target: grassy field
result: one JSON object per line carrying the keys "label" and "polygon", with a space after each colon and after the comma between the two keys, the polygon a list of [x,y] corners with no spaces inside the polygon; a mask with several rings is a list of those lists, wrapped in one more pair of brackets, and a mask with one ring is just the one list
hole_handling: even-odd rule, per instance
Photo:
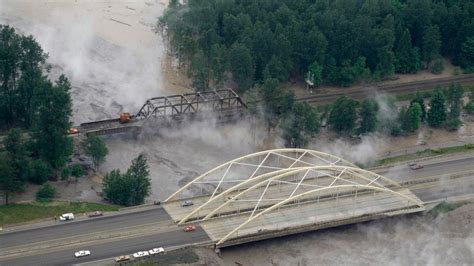
{"label": "grassy field", "polygon": [[6,206],[0,206],[0,226],[11,225],[30,221],[38,219],[50,218],[52,219],[56,216],[69,212],[76,213],[81,213],[99,210],[102,211],[118,211],[119,206],[111,205],[107,205],[95,203],[77,202],[50,201],[52,202],[37,202],[21,204],[13,204]]}
{"label": "grassy field", "polygon": [[436,215],[449,212],[454,210],[466,204],[470,204],[472,202],[464,202],[454,203],[442,202],[434,207],[434,208],[430,210],[430,213]]}
{"label": "grassy field", "polygon": [[439,155],[447,154],[464,152],[469,151],[474,151],[474,144],[465,144],[467,145],[450,147],[435,149],[428,149],[411,154],[397,156],[391,157],[376,161],[373,166],[380,166],[394,163],[403,161],[407,161],[425,157],[429,157]]}

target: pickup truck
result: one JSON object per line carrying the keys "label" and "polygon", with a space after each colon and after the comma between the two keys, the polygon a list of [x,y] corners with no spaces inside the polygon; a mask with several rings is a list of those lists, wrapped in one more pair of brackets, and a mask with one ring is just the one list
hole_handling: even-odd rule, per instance
{"label": "pickup truck", "polygon": [[61,214],[63,215],[59,216],[59,220],[62,221],[73,220],[74,218],[74,214],[72,213],[64,213],[66,214]]}

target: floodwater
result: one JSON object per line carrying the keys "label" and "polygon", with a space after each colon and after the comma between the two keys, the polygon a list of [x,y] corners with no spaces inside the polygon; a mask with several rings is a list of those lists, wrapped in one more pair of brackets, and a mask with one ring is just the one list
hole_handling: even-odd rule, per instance
{"label": "floodwater", "polygon": [[[72,84],[73,114],[73,124],[78,124],[84,122],[118,117],[119,112],[137,112],[147,98],[189,92],[185,87],[180,87],[181,82],[169,63],[169,57],[165,50],[165,45],[160,36],[153,31],[154,24],[167,5],[167,0],[98,0],[90,1],[60,0],[0,0],[0,23],[12,25],[21,34],[32,34],[49,55],[48,61],[52,67],[49,77],[55,80],[62,72],[68,76]],[[129,166],[131,160],[140,153],[146,153],[149,162],[152,181],[152,192],[147,202],[164,199],[181,185],[209,169],[235,157],[254,151],[255,133],[250,132],[248,123],[244,121],[218,129],[212,118],[208,122],[188,123],[178,129],[148,127],[145,134],[136,140],[125,136],[106,137],[109,154],[101,169],[102,174],[116,168],[124,170]],[[89,194],[83,191],[80,199],[86,199]]]}

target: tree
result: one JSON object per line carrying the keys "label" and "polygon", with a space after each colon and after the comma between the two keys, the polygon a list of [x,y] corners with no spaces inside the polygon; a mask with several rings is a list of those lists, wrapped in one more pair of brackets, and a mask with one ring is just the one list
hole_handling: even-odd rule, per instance
{"label": "tree", "polygon": [[37,191],[36,195],[36,199],[39,200],[49,200],[55,197],[57,192],[55,188],[48,182],[47,182]]}
{"label": "tree", "polygon": [[147,161],[144,155],[140,154],[137,158],[135,158],[125,174],[121,174],[118,169],[113,170],[104,177],[103,187],[104,197],[114,203],[128,206],[133,205],[142,204],[150,192],[151,186]]}
{"label": "tree", "polygon": [[253,59],[250,51],[244,44],[240,43],[234,43],[231,48],[229,54],[229,63],[231,72],[235,82],[239,85],[239,88],[243,91],[249,88],[253,85],[254,73],[255,71]]}
{"label": "tree", "polygon": [[359,115],[361,118],[359,125],[358,131],[360,135],[361,134],[372,132],[376,130],[377,125],[378,121],[377,118],[377,114],[379,107],[376,101],[372,99],[365,99],[362,103],[361,110],[359,111]]}
{"label": "tree", "polygon": [[197,91],[206,91],[209,87],[210,70],[208,65],[207,60],[202,50],[200,50],[192,57],[191,64],[188,70],[188,76],[192,76],[192,82],[193,88]]}
{"label": "tree", "polygon": [[432,65],[431,68],[431,72],[434,74],[440,74],[442,73],[444,69],[444,65],[443,60],[442,58],[438,58],[434,60]]}
{"label": "tree", "polygon": [[428,112],[427,117],[428,124],[432,127],[439,127],[443,125],[446,120],[446,114],[445,97],[442,91],[438,87],[433,93],[431,97],[430,104],[430,108]]}
{"label": "tree", "polygon": [[424,102],[423,95],[420,93],[422,92],[417,91],[415,94],[414,100],[413,98],[410,103],[410,108],[414,103],[418,103],[421,109],[421,117],[420,115],[421,121],[424,121],[426,117],[426,106]]}
{"label": "tree", "polygon": [[323,67],[315,61],[308,67],[308,70],[306,79],[312,83],[313,83],[314,86],[318,87],[322,82],[322,75]]}
{"label": "tree", "polygon": [[83,167],[79,164],[75,164],[74,166],[73,164],[71,171],[71,175],[77,178],[80,177],[84,175],[84,171]]}
{"label": "tree", "polygon": [[35,100],[41,82],[46,79],[42,74],[42,68],[47,57],[40,46],[32,36],[24,36],[16,33],[14,29],[7,25],[0,25],[0,60],[1,64],[0,71],[0,121],[10,126],[15,125],[22,125],[28,128],[31,124],[32,117],[37,108]]}
{"label": "tree", "polygon": [[9,197],[10,193],[21,192],[24,188],[25,183],[24,180],[19,179],[15,173],[14,169],[11,164],[11,159],[3,153],[4,154],[0,153],[0,188],[5,194],[6,205],[10,204],[9,203]]}
{"label": "tree", "polygon": [[422,110],[420,105],[416,102],[412,103],[402,118],[402,129],[407,132],[412,132],[418,129],[420,124],[422,114]]}
{"label": "tree", "polygon": [[448,130],[453,131],[458,129],[462,125],[460,118],[462,103],[462,98],[464,94],[464,91],[461,85],[457,84],[451,84],[447,90],[446,97],[447,103],[449,107],[449,111],[447,115],[447,126]]}
{"label": "tree", "polygon": [[104,198],[109,200],[114,203],[127,206],[131,205],[130,198],[131,188],[130,179],[126,175],[122,175],[118,169],[114,169],[104,177],[103,184],[103,192]]}
{"label": "tree", "polygon": [[31,163],[30,168],[30,175],[29,180],[34,183],[40,185],[46,182],[51,173],[51,169],[48,165],[48,164],[41,160],[36,160]]}
{"label": "tree", "polygon": [[83,141],[82,143],[81,143],[86,155],[90,157],[92,160],[95,168],[98,169],[99,165],[105,161],[105,158],[108,153],[108,151],[107,147],[104,142],[101,138],[95,135],[91,134],[89,134]]}
{"label": "tree", "polygon": [[10,160],[11,165],[13,168],[15,177],[17,178],[19,182],[26,182],[28,174],[28,152],[26,148],[25,142],[23,139],[21,131],[19,129],[13,128],[9,132],[4,141],[4,146]]}
{"label": "tree", "polygon": [[0,58],[1,66],[0,70],[1,86],[1,109],[0,113],[2,116],[2,120],[8,125],[12,125],[15,119],[15,97],[21,57],[21,46],[20,48],[21,37],[17,34],[13,28],[7,25],[0,25]]}
{"label": "tree", "polygon": [[400,38],[399,38],[395,48],[395,71],[399,73],[414,73],[418,72],[421,68],[421,60],[419,50],[418,48],[412,46],[410,33],[406,28],[403,33]]}
{"label": "tree", "polygon": [[134,205],[142,204],[145,198],[149,195],[151,187],[149,176],[149,167],[145,155],[141,153],[138,157],[133,160],[131,165],[127,171],[126,175],[132,180],[131,184],[133,185],[131,189],[132,193],[130,201]]}
{"label": "tree", "polygon": [[466,69],[470,72],[474,72],[474,36],[470,36],[472,37],[469,37],[462,43],[461,48],[460,58],[461,58],[460,62],[462,67]]}
{"label": "tree", "polygon": [[46,83],[41,94],[40,106],[38,112],[38,116],[33,127],[32,138],[34,154],[48,162],[54,168],[62,167],[67,161],[73,150],[72,141],[67,135],[67,131],[70,127],[71,105],[70,90],[71,86],[67,78],[62,74],[54,86],[49,82]]}
{"label": "tree", "polygon": [[357,116],[356,109],[358,102],[345,96],[341,96],[343,97],[338,98],[335,103],[334,103],[330,113],[328,122],[336,132],[349,132],[353,130]]}
{"label": "tree", "polygon": [[426,63],[429,68],[430,65],[432,60],[433,60],[438,57],[439,57],[439,52],[441,45],[441,39],[439,30],[438,26],[434,25],[425,28],[423,36],[423,46],[422,53],[424,62]]}
{"label": "tree", "polygon": [[283,138],[285,139],[287,146],[294,147],[302,147],[307,144],[307,139],[308,135],[312,135],[318,133],[320,128],[319,117],[317,110],[306,103],[296,103],[293,107],[292,112],[285,117],[282,122],[281,127],[283,131]]}

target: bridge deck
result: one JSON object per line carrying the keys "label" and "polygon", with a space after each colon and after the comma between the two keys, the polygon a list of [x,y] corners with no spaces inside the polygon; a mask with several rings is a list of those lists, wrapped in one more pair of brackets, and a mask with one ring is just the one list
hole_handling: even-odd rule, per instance
{"label": "bridge deck", "polygon": [[[283,230],[326,223],[335,222],[342,220],[354,219],[362,216],[389,215],[393,212],[404,210],[402,213],[423,211],[424,209],[393,195],[386,193],[369,193],[356,198],[350,197],[327,201],[319,202],[312,202],[296,205],[283,207],[263,215],[240,230],[232,237],[242,237],[261,234],[265,232]],[[244,214],[214,218],[200,223],[209,236],[214,241],[218,241],[249,218],[248,212],[245,216]],[[397,191],[407,196],[417,197],[406,188]]]}
{"label": "bridge deck", "polygon": [[[244,199],[233,201],[221,209],[218,213],[239,213],[237,212],[252,210],[260,197],[262,192],[265,188],[265,185],[255,190],[246,193]],[[170,215],[174,221],[179,221],[191,212],[209,200],[209,195],[197,197],[191,199],[195,205],[181,208],[181,201],[171,201],[163,204],[163,206]],[[267,207],[276,203],[275,199],[287,198],[297,186],[295,184],[281,183],[274,183],[268,187],[264,197],[258,207]],[[215,201],[209,204],[191,217],[191,220],[197,218],[209,213],[232,197],[241,192],[237,191],[234,191]],[[317,178],[306,178],[298,189],[299,192],[305,192],[314,189],[314,186],[304,186],[309,185],[327,186],[334,180],[330,178],[319,177]],[[318,197],[323,198],[334,194],[334,192],[328,191],[324,192],[320,192]],[[349,188],[344,190],[343,189],[337,190],[340,195],[347,191],[351,191],[354,189]],[[299,200],[303,201],[309,198],[315,198],[315,195],[310,195]],[[363,191],[359,191],[359,193],[363,193]],[[256,182],[251,184],[252,185],[256,184]]]}

